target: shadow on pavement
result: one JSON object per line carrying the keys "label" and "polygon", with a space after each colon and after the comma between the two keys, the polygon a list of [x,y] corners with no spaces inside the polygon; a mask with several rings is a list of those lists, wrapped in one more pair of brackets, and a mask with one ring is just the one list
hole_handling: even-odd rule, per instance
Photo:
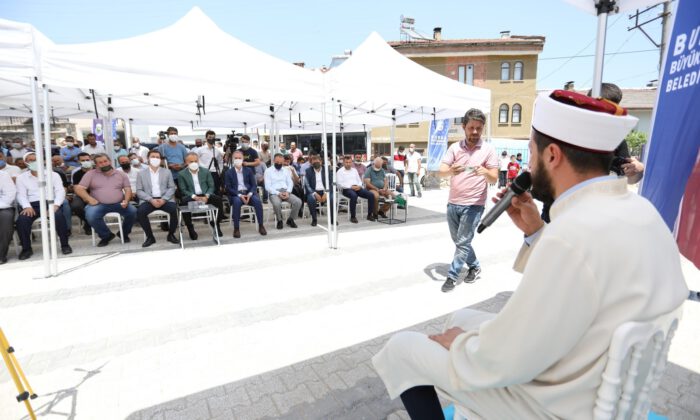
{"label": "shadow on pavement", "polygon": [[429,277],[434,281],[444,282],[448,275],[450,264],[444,263],[434,263],[425,267],[423,271]]}
{"label": "shadow on pavement", "polygon": [[[101,372],[101,369],[108,363],[108,361],[95,369],[89,370],[78,368],[73,370],[86,373],[80,382],[72,387],[60,390],[40,396],[41,397],[52,397],[51,400],[34,409],[35,413],[40,417],[47,416],[55,416],[64,417],[68,420],[72,420],[76,418],[77,413],[78,393],[78,388],[85,382]],[[62,412],[58,407],[64,400],[68,400],[70,405],[70,412]],[[24,420],[30,418],[26,416],[21,419]]]}

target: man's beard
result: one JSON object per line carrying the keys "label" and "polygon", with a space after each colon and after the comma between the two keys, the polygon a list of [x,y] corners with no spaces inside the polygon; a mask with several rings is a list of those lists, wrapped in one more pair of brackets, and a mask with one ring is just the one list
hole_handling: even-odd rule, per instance
{"label": "man's beard", "polygon": [[531,193],[534,198],[546,204],[550,204],[554,202],[554,191],[551,176],[539,159],[534,167],[535,171],[531,172],[532,178],[532,188]]}

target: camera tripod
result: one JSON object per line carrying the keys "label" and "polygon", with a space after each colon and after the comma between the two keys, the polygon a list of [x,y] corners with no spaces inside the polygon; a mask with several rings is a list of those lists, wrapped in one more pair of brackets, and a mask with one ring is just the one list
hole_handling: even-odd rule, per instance
{"label": "camera tripod", "polygon": [[36,420],[36,416],[29,400],[37,398],[37,396],[32,389],[28,382],[26,377],[17,360],[14,354],[14,349],[9,344],[1,328],[0,329],[0,352],[5,363],[19,393],[19,394],[16,398],[18,402],[24,402],[31,420]]}

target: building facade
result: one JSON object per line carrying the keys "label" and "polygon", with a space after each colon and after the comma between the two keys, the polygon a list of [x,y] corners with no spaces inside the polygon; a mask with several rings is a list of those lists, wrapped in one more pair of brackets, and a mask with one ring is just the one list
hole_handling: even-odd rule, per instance
{"label": "building facade", "polygon": [[[536,85],[538,56],[544,48],[545,37],[512,35],[508,32],[502,32],[500,38],[488,39],[442,39],[440,28],[436,28],[432,40],[418,39],[388,42],[395,50],[427,68],[459,82],[492,90],[491,109],[484,110],[489,120],[484,135],[490,137],[496,143],[512,143],[516,140],[525,140],[529,138],[533,104],[537,92]],[[427,149],[430,122],[396,126],[395,139],[396,146],[414,143],[418,149]],[[389,154],[390,127],[372,129],[372,154]],[[465,138],[461,126],[461,118],[452,120],[449,135],[449,143]],[[526,149],[526,143],[521,146]]]}

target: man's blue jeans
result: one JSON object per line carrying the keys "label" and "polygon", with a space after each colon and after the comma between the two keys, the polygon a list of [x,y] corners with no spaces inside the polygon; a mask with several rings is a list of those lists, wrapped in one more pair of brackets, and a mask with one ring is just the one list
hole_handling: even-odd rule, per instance
{"label": "man's blue jeans", "polygon": [[85,211],[86,219],[89,224],[96,232],[101,239],[105,239],[109,237],[111,232],[105,223],[103,218],[105,214],[113,212],[118,213],[124,217],[123,228],[124,235],[128,236],[130,233],[136,217],[137,211],[135,207],[130,204],[124,209],[119,202],[112,204],[85,205]]}
{"label": "man's blue jeans", "polygon": [[451,237],[456,247],[454,258],[447,276],[457,281],[465,264],[468,268],[479,267],[479,263],[471,243],[482,214],[484,210],[484,206],[480,205],[472,205],[470,206],[458,205],[448,203],[447,210],[447,219]]}

